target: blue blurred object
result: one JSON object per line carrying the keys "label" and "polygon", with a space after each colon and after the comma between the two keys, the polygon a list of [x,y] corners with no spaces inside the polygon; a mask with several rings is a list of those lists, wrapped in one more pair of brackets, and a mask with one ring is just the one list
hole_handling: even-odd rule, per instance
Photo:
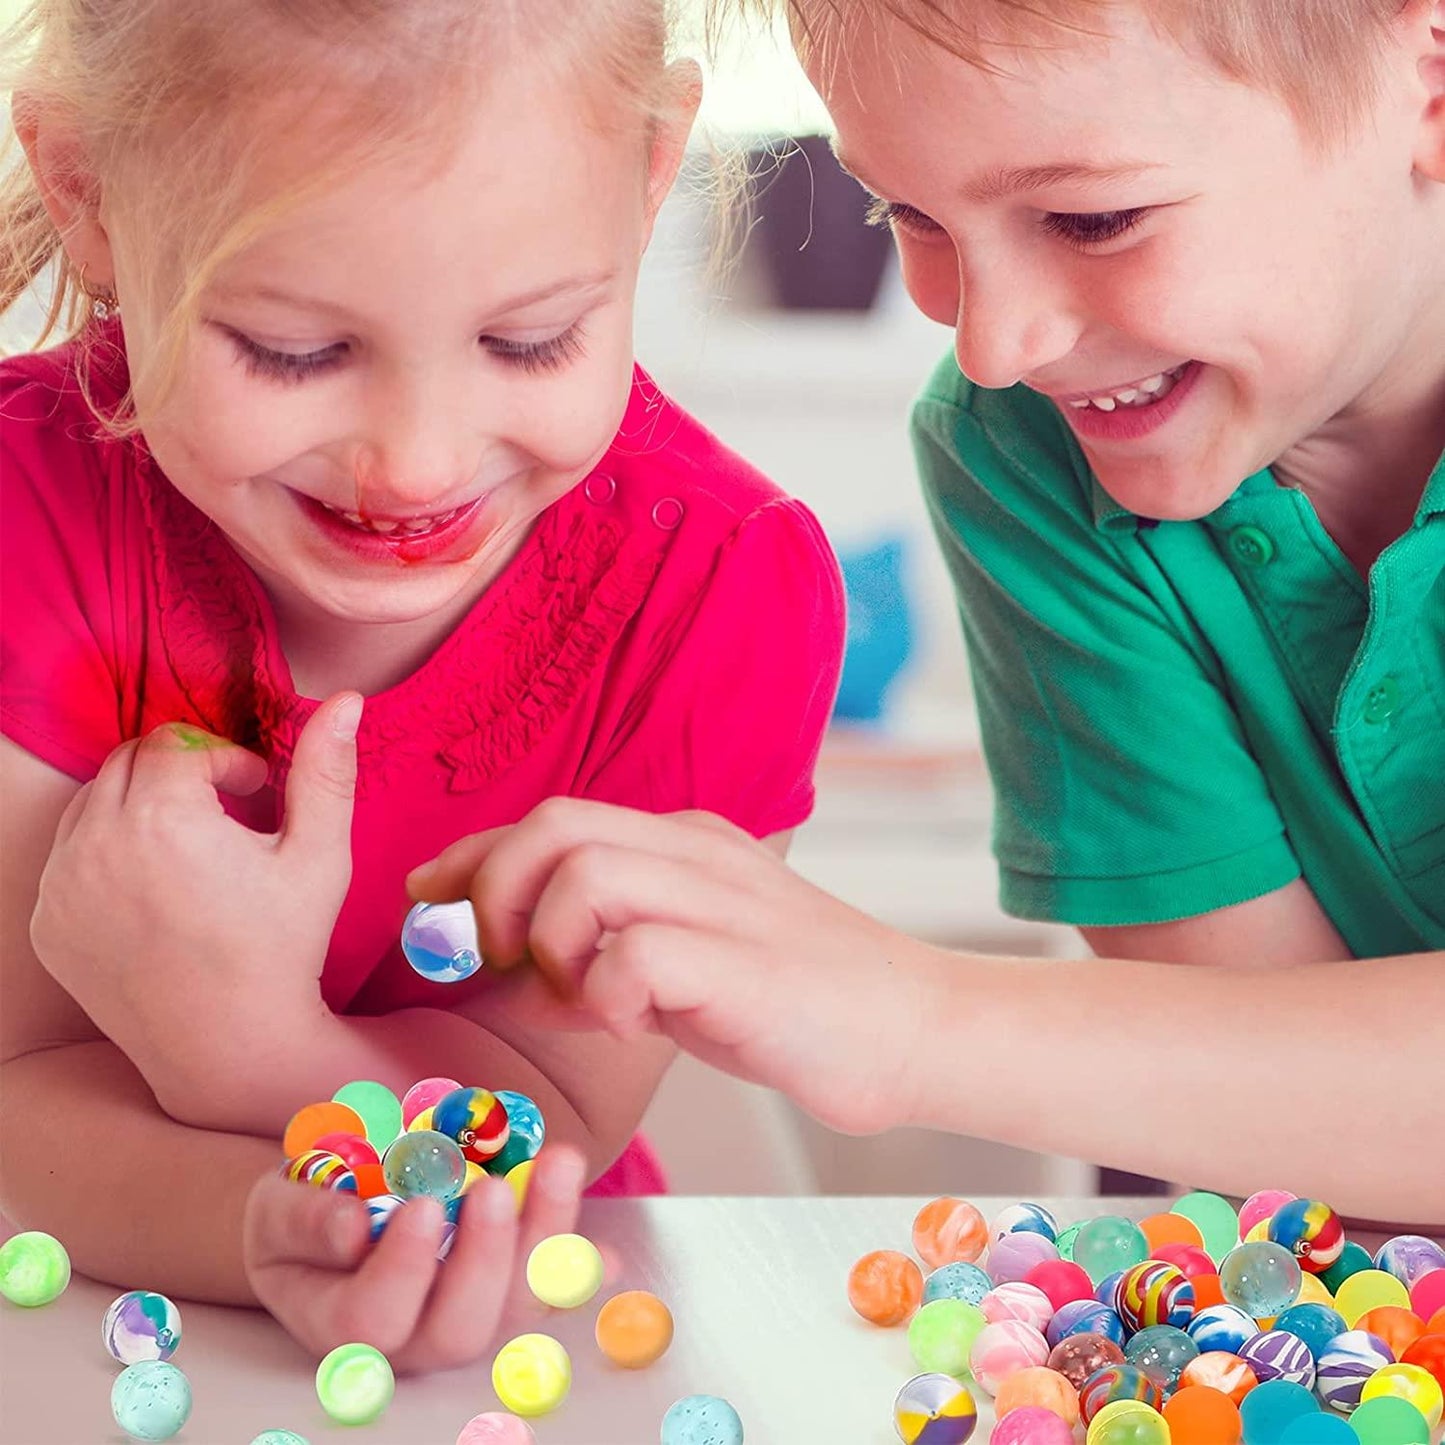
{"label": "blue blurred object", "polygon": [[888,691],[906,665],[912,651],[915,628],[906,586],[907,544],[902,536],[887,536],[859,548],[838,551],[848,608],[845,653],[840,685],[834,711],[835,718],[848,721],[877,723],[885,716]]}

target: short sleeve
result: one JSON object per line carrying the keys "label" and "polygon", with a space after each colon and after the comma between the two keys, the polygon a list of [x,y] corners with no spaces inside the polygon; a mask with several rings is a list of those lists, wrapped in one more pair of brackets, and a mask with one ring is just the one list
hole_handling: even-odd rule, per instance
{"label": "short sleeve", "polygon": [[1029,392],[976,392],[953,371],[954,381],[936,381],[914,409],[913,430],[917,458],[934,525],[953,581],[970,660],[983,746],[995,791],[994,845],[1001,869],[1001,904],[1013,915],[1090,927],[1162,922],[1201,914],[1274,891],[1300,874],[1283,821],[1230,700],[1219,664],[1143,540],[1137,524],[1099,492],[1085,461],[1050,402]]}
{"label": "short sleeve", "polygon": [[659,643],[648,680],[630,700],[614,743],[582,791],[588,797],[658,812],[696,808],[721,814],[759,838],[793,828],[809,817],[813,802],[813,774],[838,684],[844,639],[844,595],[836,561],[812,513],[793,499],[777,499],[748,514],[721,546],[708,577]]}
{"label": "short sleeve", "polygon": [[0,648],[0,727],[13,742],[52,766],[82,781],[90,779],[121,739],[119,693],[114,657],[114,605],[107,581],[113,569],[105,539],[107,498],[71,399],[51,385],[17,381],[8,366],[0,375]]}

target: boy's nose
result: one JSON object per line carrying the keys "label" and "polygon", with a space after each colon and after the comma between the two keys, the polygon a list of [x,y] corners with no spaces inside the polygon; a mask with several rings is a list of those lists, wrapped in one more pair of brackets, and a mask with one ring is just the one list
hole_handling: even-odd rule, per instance
{"label": "boy's nose", "polygon": [[1078,340],[1082,326],[1068,297],[1057,294],[1044,279],[1024,265],[1017,268],[1005,266],[985,274],[960,275],[960,301],[955,330],[955,354],[961,372],[977,385],[989,388],[1007,388],[1070,353]]}

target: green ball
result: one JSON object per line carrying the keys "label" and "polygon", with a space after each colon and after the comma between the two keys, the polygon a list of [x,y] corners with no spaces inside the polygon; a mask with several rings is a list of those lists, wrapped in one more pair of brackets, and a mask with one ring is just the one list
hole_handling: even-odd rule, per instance
{"label": "green ball", "polygon": [[1149,1257],[1148,1241],[1140,1228],[1133,1222],[1120,1216],[1105,1215],[1089,1220],[1082,1225],[1074,1243],[1074,1261],[1086,1271],[1091,1281],[1097,1285],[1114,1272],[1131,1268]]}
{"label": "green ball", "polygon": [[1363,1402],[1348,1418],[1362,1445],[1429,1445],[1431,1433],[1424,1417],[1414,1405],[1398,1397],[1380,1397]]}
{"label": "green ball", "polygon": [[1347,1241],[1339,1258],[1326,1270],[1319,1277],[1331,1294],[1336,1294],[1345,1280],[1357,1273],[1374,1268],[1373,1256],[1355,1241]]}
{"label": "green ball", "polygon": [[968,1374],[970,1350],[988,1321],[979,1307],[961,1300],[943,1298],[923,1305],[914,1316],[908,1327],[909,1348],[921,1372],[938,1373],[960,1378]]}
{"label": "green ball", "polygon": [[250,1445],[308,1445],[307,1441],[301,1436],[291,1431],[282,1429],[264,1431],[250,1442]]}
{"label": "green ball", "polygon": [[378,1082],[364,1080],[347,1083],[333,1095],[333,1101],[349,1106],[359,1115],[363,1122],[367,1140],[380,1155],[403,1131],[401,1102],[389,1088]]}
{"label": "green ball", "polygon": [[37,1230],[16,1234],[0,1246],[0,1293],[14,1304],[29,1308],[47,1305],[59,1297],[67,1287],[71,1274],[70,1260],[64,1246],[51,1235]]}
{"label": "green ball", "polygon": [[1074,1258],[1074,1252],[1076,1239],[1083,1226],[1081,1222],[1070,1226],[1061,1232],[1055,1242],[1061,1259],[1072,1262]]}
{"label": "green ball", "polygon": [[368,1424],[380,1417],[390,1403],[395,1391],[394,1373],[385,1356],[371,1346],[359,1343],[350,1343],[336,1347],[322,1359],[316,1373],[316,1390],[319,1401],[328,1415],[339,1423],[349,1425]]}
{"label": "green ball", "polygon": [[1199,1229],[1202,1236],[1204,1248],[1217,1265],[1239,1243],[1238,1214],[1230,1202],[1217,1194],[1206,1192],[1195,1192],[1183,1196],[1171,1206],[1170,1212],[1191,1220]]}

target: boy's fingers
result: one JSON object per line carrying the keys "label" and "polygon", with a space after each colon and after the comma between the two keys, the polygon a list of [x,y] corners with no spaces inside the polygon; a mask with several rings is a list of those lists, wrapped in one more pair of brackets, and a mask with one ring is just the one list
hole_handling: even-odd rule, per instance
{"label": "boy's fingers", "polygon": [[360,694],[348,692],[335,695],[318,708],[300,732],[286,784],[284,821],[281,833],[281,846],[294,848],[300,853],[334,849],[340,839],[348,854],[357,775],[356,733],[364,704]]}
{"label": "boy's fingers", "polygon": [[531,913],[525,947],[541,972],[568,993],[577,987],[607,936],[641,923],[664,923],[681,929],[723,932],[736,927],[748,904],[738,890],[691,863],[591,843],[572,852],[561,861],[545,885]]}

